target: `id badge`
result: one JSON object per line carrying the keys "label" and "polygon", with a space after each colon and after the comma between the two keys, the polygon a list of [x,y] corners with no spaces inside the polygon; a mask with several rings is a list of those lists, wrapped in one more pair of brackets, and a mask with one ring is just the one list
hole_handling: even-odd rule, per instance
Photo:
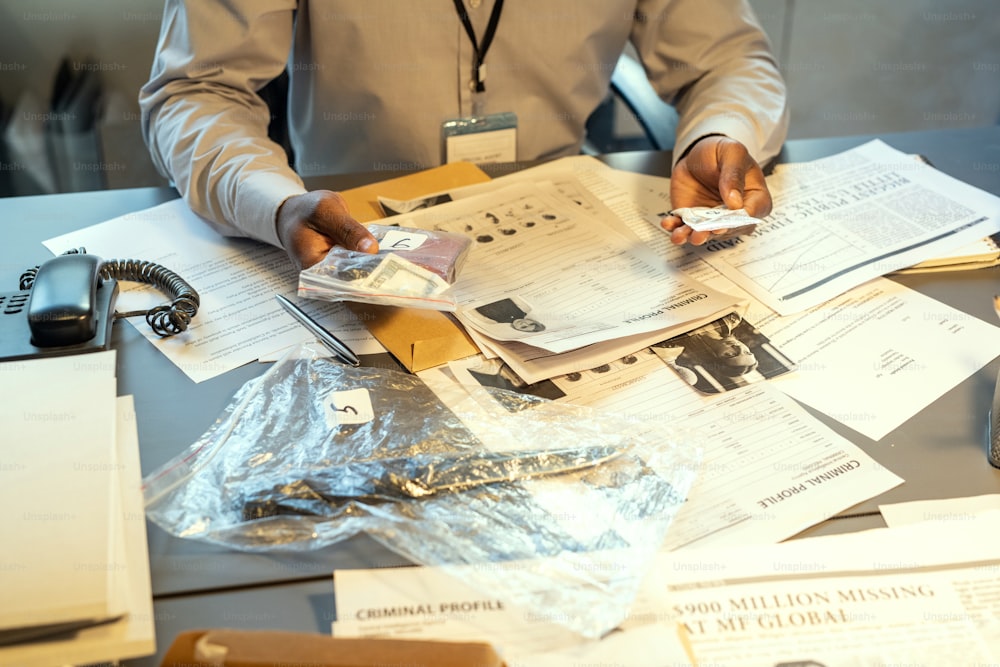
{"label": "id badge", "polygon": [[517,125],[516,115],[510,112],[468,117],[448,120],[442,123],[442,153],[444,163],[464,161],[480,164],[516,161]]}

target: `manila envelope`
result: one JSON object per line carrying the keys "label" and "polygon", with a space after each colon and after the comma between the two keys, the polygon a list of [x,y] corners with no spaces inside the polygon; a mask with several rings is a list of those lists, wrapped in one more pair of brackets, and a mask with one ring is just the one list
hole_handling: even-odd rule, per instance
{"label": "manila envelope", "polygon": [[506,667],[504,663],[491,645],[481,642],[452,642],[436,640],[413,640],[373,638],[336,638],[316,633],[303,633],[267,630],[242,630],[221,628],[188,631],[178,634],[161,660],[160,667],[272,667],[276,665],[297,665],[319,667],[377,667],[381,665],[423,665],[439,667],[467,667],[471,665],[486,667]]}
{"label": "manila envelope", "polygon": [[[416,372],[479,353],[479,349],[462,327],[451,315],[436,311],[348,302],[348,306],[387,350],[411,372]],[[360,222],[372,222],[383,217],[376,197],[382,196],[400,200],[408,200],[460,187],[489,181],[490,177],[473,163],[457,162],[341,192],[347,203],[353,216]]]}

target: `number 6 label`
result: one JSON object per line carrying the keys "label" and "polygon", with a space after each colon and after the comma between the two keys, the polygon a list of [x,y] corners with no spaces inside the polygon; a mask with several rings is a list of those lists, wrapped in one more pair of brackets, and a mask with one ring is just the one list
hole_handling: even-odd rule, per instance
{"label": "number 6 label", "polygon": [[414,250],[420,247],[428,238],[424,235],[410,231],[396,230],[390,230],[385,233],[379,244],[381,250]]}

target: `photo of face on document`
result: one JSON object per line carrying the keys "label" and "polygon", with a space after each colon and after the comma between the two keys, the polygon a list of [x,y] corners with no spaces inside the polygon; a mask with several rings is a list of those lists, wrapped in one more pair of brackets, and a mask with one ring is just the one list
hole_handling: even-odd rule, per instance
{"label": "photo of face on document", "polygon": [[471,321],[475,327],[488,336],[501,340],[517,340],[526,339],[536,334],[546,331],[546,326],[537,315],[533,313],[530,305],[521,297],[513,296],[463,310],[463,315]]}
{"label": "photo of face on document", "polygon": [[734,312],[689,332],[654,345],[652,349],[687,382],[700,392],[708,394],[721,393],[794,370],[796,364],[775,348],[767,337],[738,314]]}

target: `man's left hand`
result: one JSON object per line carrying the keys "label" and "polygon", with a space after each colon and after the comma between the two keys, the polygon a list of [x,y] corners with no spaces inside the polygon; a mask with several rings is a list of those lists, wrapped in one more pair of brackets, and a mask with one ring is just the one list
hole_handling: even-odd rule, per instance
{"label": "man's left hand", "polygon": [[[671,204],[674,209],[699,206],[715,207],[723,204],[730,209],[744,208],[751,217],[762,218],[771,212],[772,200],[761,168],[740,142],[721,136],[707,136],[696,142],[684,157],[677,162],[672,173],[670,190]],[[679,245],[686,243],[701,245],[717,234],[724,234],[731,231],[701,232],[692,230],[677,216],[667,216],[661,222],[662,227],[671,233],[672,242]]]}

